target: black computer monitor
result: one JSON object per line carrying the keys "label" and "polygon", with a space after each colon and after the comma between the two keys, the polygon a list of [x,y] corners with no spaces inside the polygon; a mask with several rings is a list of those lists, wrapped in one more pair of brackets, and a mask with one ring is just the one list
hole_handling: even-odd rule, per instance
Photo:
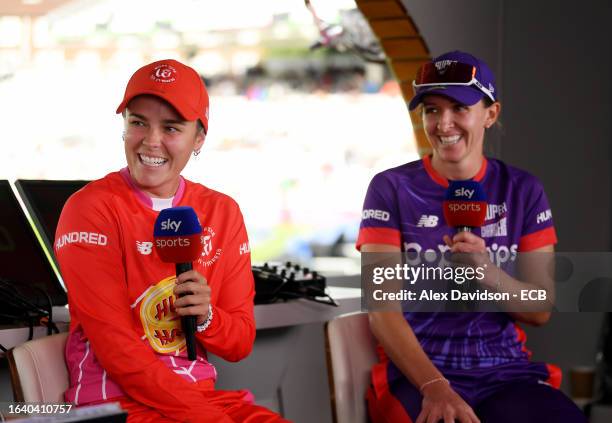
{"label": "black computer monitor", "polygon": [[15,185],[34,223],[40,234],[47,249],[55,262],[55,257],[53,254],[53,245],[57,226],[61,212],[65,203],[70,196],[88,183],[90,181],[76,180],[26,180],[22,179],[16,181]]}
{"label": "black computer monitor", "polygon": [[65,289],[53,270],[51,263],[46,256],[43,248],[16,197],[8,181],[0,179],[0,241],[0,278],[6,279],[18,287],[22,286],[34,295],[34,291],[44,290],[50,297],[53,305],[63,305],[67,303],[67,299]]}

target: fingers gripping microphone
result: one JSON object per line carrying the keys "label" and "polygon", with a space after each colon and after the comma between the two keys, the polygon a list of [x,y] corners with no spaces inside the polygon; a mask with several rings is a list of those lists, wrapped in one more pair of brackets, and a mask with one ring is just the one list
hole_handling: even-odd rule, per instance
{"label": "fingers gripping microphone", "polygon": [[[192,263],[200,256],[202,249],[201,237],[202,229],[194,209],[188,206],[163,209],[159,214],[154,224],[154,240],[156,251],[163,262],[175,263],[177,276],[192,269]],[[196,360],[196,346],[195,342],[196,316],[184,316],[181,320],[183,333],[185,337],[188,356],[190,360]]]}
{"label": "fingers gripping microphone", "polygon": [[[480,183],[470,180],[464,180],[460,181],[450,181],[443,203],[443,213],[448,226],[456,228],[458,232],[471,232],[473,228],[482,226],[486,218],[486,212],[487,208],[486,195]],[[473,311],[477,308],[473,300],[467,300],[460,303],[452,302],[447,302],[446,306],[446,310],[451,312],[462,311]],[[460,285],[463,292],[473,292],[469,282]],[[457,289],[457,284],[449,282],[451,289]]]}
{"label": "fingers gripping microphone", "polygon": [[443,213],[448,226],[457,228],[459,232],[466,231],[470,232],[474,228],[482,226],[485,220],[487,208],[486,195],[480,183],[470,180],[464,180],[462,181],[451,181],[445,195],[443,203]]}

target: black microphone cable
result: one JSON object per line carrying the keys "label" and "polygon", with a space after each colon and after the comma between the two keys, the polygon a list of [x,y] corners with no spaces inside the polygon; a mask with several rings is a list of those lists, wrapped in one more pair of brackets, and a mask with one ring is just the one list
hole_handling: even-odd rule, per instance
{"label": "black microphone cable", "polygon": [[[39,324],[44,324],[47,328],[47,335],[51,335],[54,332],[59,334],[59,330],[52,319],[52,301],[48,293],[43,289],[37,286],[29,286],[42,294],[47,307],[37,305],[24,295],[17,286],[17,282],[15,282],[0,278],[0,302],[4,307],[3,313],[0,313],[0,317],[15,322],[26,322],[29,330],[28,336],[28,340],[33,339],[34,333],[34,327]],[[0,345],[0,349],[6,351],[5,347]]]}

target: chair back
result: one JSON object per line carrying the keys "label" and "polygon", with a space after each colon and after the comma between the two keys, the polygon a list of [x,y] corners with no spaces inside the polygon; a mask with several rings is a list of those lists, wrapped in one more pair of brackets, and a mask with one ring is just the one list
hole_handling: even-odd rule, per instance
{"label": "chair back", "polygon": [[368,417],[365,397],[367,389],[370,384],[370,374],[372,366],[377,362],[376,343],[369,326],[368,314],[359,312],[342,315],[335,318],[326,324],[326,335],[328,358],[328,365],[334,422],[339,423],[367,423]]}
{"label": "chair back", "polygon": [[7,355],[9,366],[14,397],[15,401],[24,402],[64,403],[64,391],[69,387],[69,377],[65,361],[64,352],[68,333],[61,333],[26,342],[8,351]]}

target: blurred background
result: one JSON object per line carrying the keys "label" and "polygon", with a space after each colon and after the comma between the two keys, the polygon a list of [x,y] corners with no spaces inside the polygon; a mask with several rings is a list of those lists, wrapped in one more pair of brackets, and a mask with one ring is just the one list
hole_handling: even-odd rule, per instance
{"label": "blurred background", "polygon": [[[139,66],[155,60],[173,57],[194,67],[207,82],[211,98],[210,127],[203,153],[187,166],[183,176],[235,197],[242,209],[250,237],[254,263],[291,258],[331,275],[359,274],[359,259],[354,247],[362,203],[368,183],[374,173],[418,158],[411,125],[400,90],[386,64],[369,62],[347,49],[318,48],[343,24],[370,31],[352,0],[319,0],[307,8],[303,1],[183,0],[166,1],[156,0],[3,0],[0,10],[0,111],[3,122],[3,153],[0,157],[0,179],[96,179],[125,166],[121,136],[123,119],[114,113],[130,76]],[[328,32],[319,31],[325,24]]]}

